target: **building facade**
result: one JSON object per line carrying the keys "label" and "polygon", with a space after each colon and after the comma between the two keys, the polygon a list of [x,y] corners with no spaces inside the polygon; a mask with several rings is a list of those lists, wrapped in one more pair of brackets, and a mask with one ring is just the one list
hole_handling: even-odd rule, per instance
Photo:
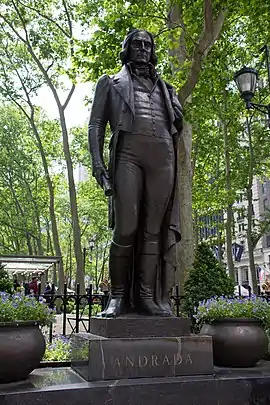
{"label": "building facade", "polygon": [[[248,252],[247,239],[247,202],[243,194],[240,194],[238,200],[234,205],[235,212],[234,213],[234,242],[233,246],[234,256],[235,280],[239,285],[246,284],[252,286]],[[270,181],[266,179],[262,181],[256,177],[253,182],[252,190],[253,196],[253,227],[255,231],[258,230],[258,223],[264,220],[266,215],[270,215]],[[270,279],[270,231],[260,238],[254,250],[254,256],[256,271],[257,269],[258,283],[260,289],[265,282]]]}

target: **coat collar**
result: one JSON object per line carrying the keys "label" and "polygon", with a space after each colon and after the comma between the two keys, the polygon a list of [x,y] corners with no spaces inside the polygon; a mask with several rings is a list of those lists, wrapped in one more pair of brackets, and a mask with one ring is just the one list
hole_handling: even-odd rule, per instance
{"label": "coat collar", "polygon": [[130,73],[126,65],[124,65],[120,71],[113,78],[113,85],[117,92],[119,93],[126,103],[130,108],[134,116],[135,115],[134,98],[134,92],[133,85]]}

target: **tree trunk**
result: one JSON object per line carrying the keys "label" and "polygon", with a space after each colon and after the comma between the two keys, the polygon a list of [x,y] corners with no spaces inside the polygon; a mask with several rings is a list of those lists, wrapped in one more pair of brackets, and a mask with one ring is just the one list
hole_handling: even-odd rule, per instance
{"label": "tree trunk", "polygon": [[[56,256],[63,258],[62,257],[62,253],[60,245],[58,230],[55,212],[54,201],[54,191],[53,186],[49,172],[46,156],[43,147],[37,128],[33,119],[31,117],[30,121],[32,129],[36,139],[38,148],[41,156],[42,162],[48,189],[49,191],[49,208],[52,231],[54,249]],[[61,259],[58,267],[59,275],[59,286],[60,292],[63,292],[64,286],[64,272],[63,263]]]}
{"label": "tree trunk", "polygon": [[182,292],[183,284],[193,263],[194,257],[194,237],[193,232],[192,209],[192,176],[191,155],[192,133],[191,125],[185,121],[179,142],[178,149],[178,182],[180,206],[180,223],[181,241],[178,247],[178,260],[179,266],[176,272],[176,281],[180,283],[180,289]]}
{"label": "tree trunk", "polygon": [[99,257],[99,246],[100,245],[96,244],[96,248],[95,261],[95,277],[94,275],[95,281],[95,292],[98,292],[98,273]]}
{"label": "tree trunk", "polygon": [[254,294],[258,294],[258,286],[257,277],[254,258],[254,248],[252,238],[252,202],[253,196],[252,191],[252,187],[248,187],[250,188],[247,188],[247,199],[248,203],[247,218],[248,222],[247,233],[247,241],[249,257],[249,263],[251,275],[251,283],[252,289]]}
{"label": "tree trunk", "polygon": [[199,231],[198,218],[198,214],[197,210],[193,210],[193,221],[194,241],[194,245],[195,251],[197,250],[199,242]]}
{"label": "tree trunk", "polygon": [[248,224],[247,235],[247,239],[249,258],[249,263],[251,275],[252,288],[254,294],[258,294],[258,286],[257,277],[254,259],[254,247],[252,239],[252,231],[253,225],[252,221],[253,213],[252,205],[253,201],[253,195],[252,190],[254,167],[254,158],[253,145],[250,126],[252,120],[247,117],[246,122],[247,130],[249,145],[249,173],[247,191],[246,189],[247,195],[248,207],[247,216]]}
{"label": "tree trunk", "polygon": [[50,231],[50,227],[49,222],[46,218],[46,225],[47,241],[47,255],[48,253],[51,254],[53,257],[54,255],[54,250],[52,244]]}
{"label": "tree trunk", "polygon": [[28,250],[29,255],[33,255],[33,248],[31,242],[31,238],[28,232],[26,231],[25,230],[25,235],[27,244]]}
{"label": "tree trunk", "polygon": [[[28,193],[34,209],[35,220],[36,224],[37,235],[35,240],[37,249],[35,247],[35,251],[36,249],[38,255],[43,255],[44,253],[43,247],[42,245],[41,228],[40,219],[40,215],[39,211],[38,206],[32,192],[31,188],[29,184],[24,177],[22,179],[24,182],[28,191]],[[33,220],[33,224],[34,226],[34,222]]]}
{"label": "tree trunk", "polygon": [[[167,0],[167,8],[168,13],[167,24],[168,28],[182,27],[181,33],[179,38],[175,38],[173,30],[171,32],[171,41],[172,45],[169,51],[170,55],[174,57],[175,61],[172,66],[172,71],[177,72],[188,59],[190,66],[186,80],[178,94],[181,103],[184,105],[191,94],[198,81],[203,60],[207,55],[217,40],[219,36],[225,20],[226,12],[225,7],[219,7],[216,20],[213,18],[212,0],[204,0],[204,25],[193,50],[192,55],[188,54],[186,43],[186,34],[183,13],[182,2],[172,2]],[[178,163],[180,210],[181,235],[183,240],[179,243],[177,256],[179,264],[176,273],[176,282],[180,282],[180,288],[182,292],[183,284],[193,263],[194,255],[194,241],[192,217],[192,168],[191,159],[192,137],[192,128],[190,123],[185,122],[179,143]]]}
{"label": "tree trunk", "polygon": [[222,254],[222,234],[220,230],[219,229],[219,224],[217,224],[217,238],[218,254],[218,259],[220,266],[224,267],[223,266]]}
{"label": "tree trunk", "polygon": [[235,281],[234,268],[233,258],[232,251],[232,233],[233,217],[233,213],[232,206],[230,203],[227,207],[227,211],[226,230],[226,248],[227,264],[230,277]]}
{"label": "tree trunk", "polygon": [[83,258],[81,246],[81,236],[79,220],[78,216],[78,212],[76,192],[73,171],[73,166],[69,147],[68,134],[65,117],[64,111],[63,107],[58,104],[59,113],[62,132],[63,146],[65,158],[67,166],[68,179],[69,187],[69,192],[71,209],[72,223],[73,235],[74,251],[76,259],[77,268],[76,269],[76,283],[80,283],[80,289],[81,293],[85,293],[85,286],[83,266]]}
{"label": "tree trunk", "polygon": [[226,173],[226,185],[227,197],[229,201],[227,208],[226,231],[226,249],[227,263],[229,274],[233,281],[235,281],[234,270],[234,266],[232,252],[232,237],[233,215],[233,206],[231,202],[231,177],[230,156],[228,136],[227,126],[224,120],[222,124],[224,144],[224,153]]}

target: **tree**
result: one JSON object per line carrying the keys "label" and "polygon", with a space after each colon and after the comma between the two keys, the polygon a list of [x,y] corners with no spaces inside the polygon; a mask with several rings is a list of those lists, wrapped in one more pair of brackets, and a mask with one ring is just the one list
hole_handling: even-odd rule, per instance
{"label": "tree", "polygon": [[[109,73],[118,69],[116,52],[119,52],[119,45],[125,34],[127,29],[133,26],[140,26],[153,32],[157,43],[158,56],[161,61],[160,68],[164,77],[169,79],[176,87],[181,101],[185,106],[198,81],[203,61],[219,37],[226,15],[226,10],[220,5],[213,5],[211,0],[206,0],[198,6],[197,2],[187,2],[179,4],[175,2],[157,1],[147,1],[131,2],[128,7],[125,1],[100,2],[93,5],[86,2],[81,9],[81,18],[88,24],[95,24],[99,27],[94,33],[91,40],[83,41],[77,58],[78,70],[85,70],[85,77],[89,80],[95,80],[105,69]],[[179,177],[181,229],[182,239],[178,256],[179,266],[176,276],[177,282],[182,281],[182,286],[188,268],[193,264],[193,246],[194,242],[192,224],[192,194],[191,190],[192,178],[191,150],[192,144],[192,128],[187,119],[180,140],[178,159]],[[102,9],[103,16],[102,21],[99,17]]]}
{"label": "tree", "polygon": [[[5,36],[12,42],[18,42],[30,59],[35,68],[31,73],[38,72],[52,93],[58,109],[63,143],[64,154],[67,168],[69,188],[70,205],[72,222],[74,250],[77,266],[77,279],[84,291],[84,285],[83,262],[82,256],[80,227],[78,215],[77,200],[73,171],[73,166],[70,153],[67,124],[66,123],[65,110],[70,100],[75,89],[75,84],[73,83],[64,102],[61,102],[58,90],[60,83],[59,77],[61,73],[67,73],[66,65],[68,58],[72,59],[74,52],[73,15],[72,6],[69,2],[62,0],[61,9],[55,0],[49,0],[41,4],[36,2],[13,0],[10,2],[4,2],[0,10],[1,29]],[[72,77],[72,68],[69,71],[69,77]],[[38,30],[35,28],[39,26]]]}
{"label": "tree", "polygon": [[[49,170],[48,157],[46,154],[44,145],[46,142],[42,137],[40,132],[44,132],[45,125],[45,118],[41,117],[41,113],[40,108],[34,105],[32,98],[43,83],[41,75],[31,75],[34,67],[24,49],[18,42],[14,44],[6,42],[4,45],[2,41],[0,50],[2,55],[1,66],[2,67],[0,76],[2,79],[0,89],[1,95],[11,101],[22,112],[29,122],[33,134],[41,157],[50,199],[49,205],[50,219],[55,254],[59,257],[62,257],[55,211],[55,204],[54,187]],[[64,272],[62,259],[59,264],[59,286],[61,291],[63,291],[64,281]],[[48,136],[48,130],[46,134],[47,142],[52,138],[51,134],[55,134],[59,132],[55,124],[53,129],[51,124],[52,133]],[[41,120],[43,118],[43,130],[38,128]],[[21,87],[18,89],[17,80]],[[43,254],[41,250],[39,254]]]}
{"label": "tree", "polygon": [[234,283],[231,278],[227,275],[226,270],[218,263],[208,245],[203,243],[198,246],[193,267],[190,271],[184,286],[185,296],[183,308],[190,315],[194,314],[194,309],[198,306],[200,301],[206,300],[215,296],[231,296],[234,292]]}
{"label": "tree", "polygon": [[[1,147],[0,156],[0,193],[2,202],[0,220],[3,241],[3,246],[5,249],[8,242],[9,250],[24,253],[26,243],[29,254],[43,254],[42,227],[41,222],[46,210],[47,200],[46,189],[42,172],[41,162],[35,154],[36,148],[28,134],[29,130],[28,124],[18,112],[10,106],[0,108],[1,123],[0,126],[0,143]],[[8,228],[10,234],[7,241],[4,235]]]}

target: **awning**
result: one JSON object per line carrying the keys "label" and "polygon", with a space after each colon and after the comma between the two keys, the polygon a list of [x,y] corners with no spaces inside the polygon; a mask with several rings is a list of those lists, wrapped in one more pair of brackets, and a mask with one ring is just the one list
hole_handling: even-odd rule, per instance
{"label": "awning", "polygon": [[19,255],[0,255],[0,268],[3,267],[11,274],[17,273],[26,274],[26,273],[31,274],[35,273],[38,274],[43,273],[51,268],[54,264],[58,264],[61,260],[61,257],[55,256],[41,256]]}

